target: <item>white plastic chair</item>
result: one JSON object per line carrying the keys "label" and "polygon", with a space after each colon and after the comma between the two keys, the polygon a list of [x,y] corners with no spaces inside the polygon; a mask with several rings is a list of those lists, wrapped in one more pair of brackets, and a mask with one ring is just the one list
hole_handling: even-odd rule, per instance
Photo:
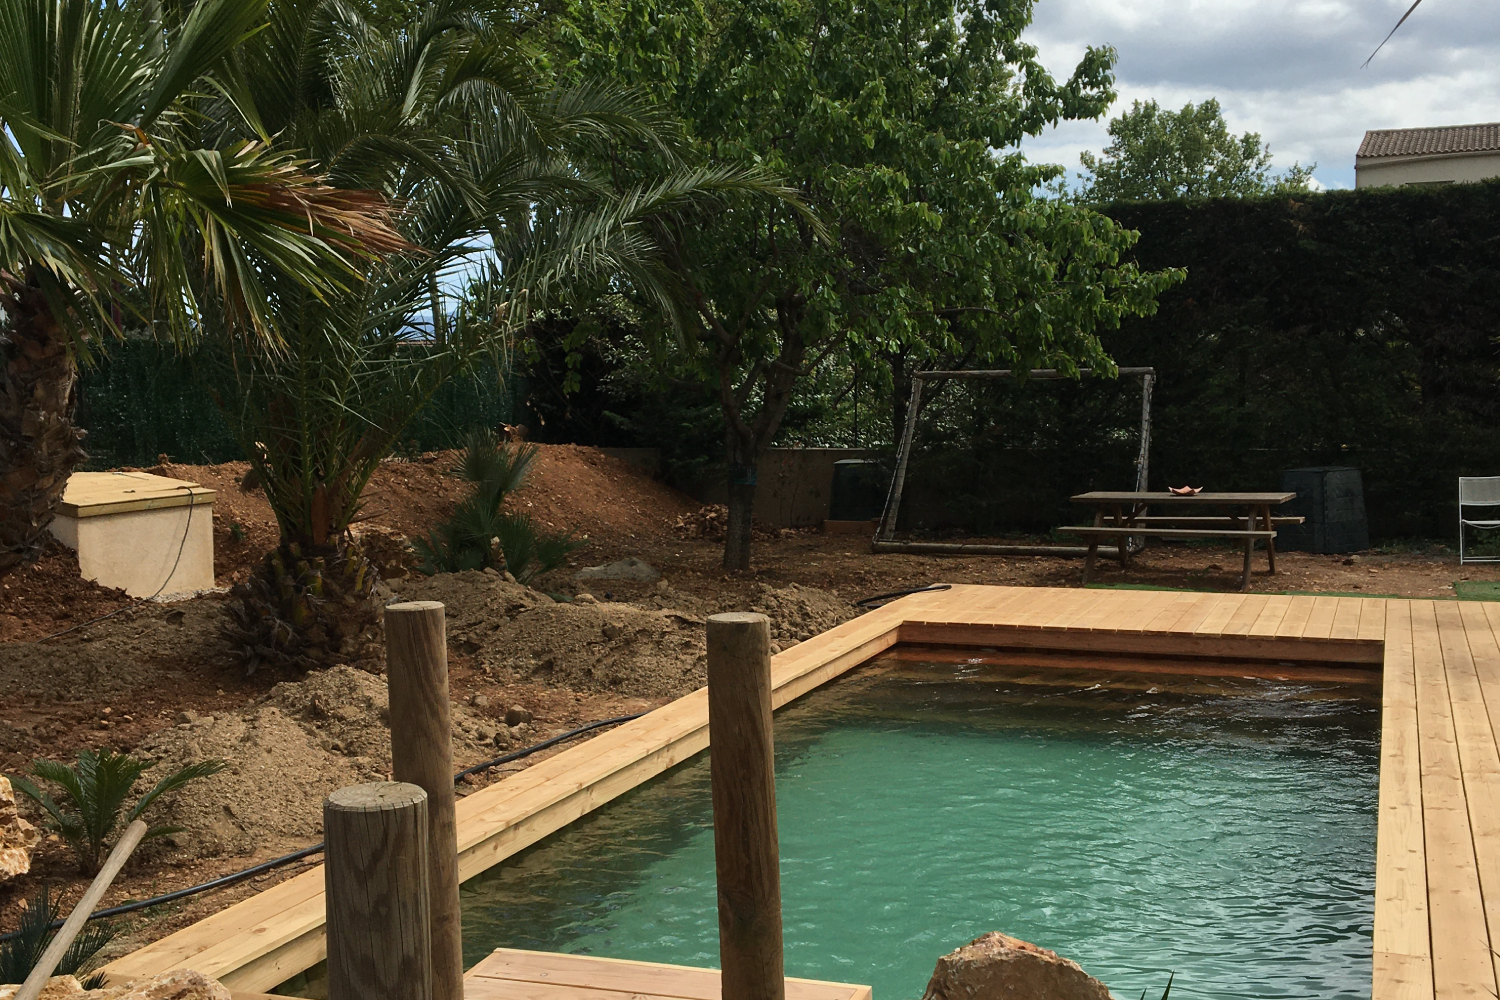
{"label": "white plastic chair", "polygon": [[1459,519],[1460,563],[1473,562],[1500,562],[1500,556],[1466,556],[1464,537],[1466,527],[1485,529],[1500,529],[1500,519],[1479,520],[1466,517],[1465,507],[1477,507],[1500,508],[1500,477],[1459,477]]}

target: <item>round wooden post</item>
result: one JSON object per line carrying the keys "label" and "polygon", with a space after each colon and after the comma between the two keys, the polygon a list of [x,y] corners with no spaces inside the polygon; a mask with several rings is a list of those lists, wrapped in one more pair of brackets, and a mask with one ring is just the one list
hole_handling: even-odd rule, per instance
{"label": "round wooden post", "polygon": [[762,614],[734,613],[710,616],[707,621],[707,661],[712,795],[719,919],[722,1000],[784,1000],[783,939],[773,753],[769,620]]}
{"label": "round wooden post", "polygon": [[462,924],[460,911],[450,706],[443,603],[425,601],[391,604],[384,610],[394,780],[418,785],[427,792],[430,856],[429,875],[433,1000],[463,1000]]}
{"label": "round wooden post", "polygon": [[333,791],[324,803],[326,916],[329,1000],[431,1000],[431,953],[428,880],[428,821],[426,792],[413,784],[376,781]]}

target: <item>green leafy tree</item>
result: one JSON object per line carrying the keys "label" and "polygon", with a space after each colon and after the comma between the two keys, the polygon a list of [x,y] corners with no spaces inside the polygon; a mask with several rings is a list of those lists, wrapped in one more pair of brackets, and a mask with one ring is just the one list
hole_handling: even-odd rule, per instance
{"label": "green leafy tree", "polygon": [[[210,760],[188,765],[160,779],[125,812],[124,805],[134,784],[152,764],[146,761],[106,748],[96,751],[81,751],[74,766],[51,760],[34,760],[30,773],[61,788],[62,803],[25,777],[9,775],[14,786],[43,807],[49,824],[75,853],[81,872],[90,877],[98,872],[110,848],[112,836],[122,821],[127,825],[140,817],[161,795],[197,779],[218,773],[227,765],[222,760]],[[147,838],[179,832],[180,828],[160,825],[148,829]]]}
{"label": "green leafy tree", "polygon": [[168,338],[188,340],[210,319],[251,344],[274,341],[263,273],[274,267],[320,296],[355,278],[345,254],[387,250],[396,244],[382,200],[359,191],[338,191],[321,183],[290,155],[269,150],[252,128],[241,136],[204,134],[198,112],[206,93],[220,93],[236,118],[255,117],[233,60],[238,47],[265,19],[265,0],[211,0],[189,5],[81,0],[0,0],[0,352],[0,577],[35,556],[72,469],[85,457],[75,420],[78,361],[109,334],[119,332],[126,303],[136,303],[140,321]]}
{"label": "green leafy tree", "polygon": [[1195,106],[1190,102],[1177,112],[1161,109],[1157,102],[1134,102],[1130,110],[1111,120],[1107,128],[1112,140],[1100,158],[1086,151],[1080,157],[1087,172],[1078,197],[1096,204],[1120,201],[1205,197],[1247,197],[1307,191],[1315,164],[1307,167],[1296,164],[1279,175],[1271,170],[1271,152],[1258,133],[1249,132],[1236,136],[1229,129],[1217,100],[1211,98]]}
{"label": "green leafy tree", "polygon": [[1060,120],[1099,117],[1112,101],[1112,51],[1092,47],[1066,80],[1055,79],[1021,37],[1033,10],[1031,0],[757,0],[701,3],[650,0],[616,3],[575,0],[549,37],[579,75],[615,71],[663,95],[685,120],[703,155],[768,168],[797,189],[803,205],[733,202],[714,215],[667,228],[662,237],[689,312],[682,351],[717,396],[722,414],[730,512],[723,563],[731,571],[749,568],[755,465],[776,438],[796,394],[812,372],[841,354],[861,370],[918,365],[939,356],[1019,366],[1110,367],[1096,332],[1154,306],[1155,295],[1178,275],[1141,273],[1119,258],[1134,236],[1086,208],[1037,199],[1031,189],[1059,172],[1029,165],[1015,149],[1021,140]]}

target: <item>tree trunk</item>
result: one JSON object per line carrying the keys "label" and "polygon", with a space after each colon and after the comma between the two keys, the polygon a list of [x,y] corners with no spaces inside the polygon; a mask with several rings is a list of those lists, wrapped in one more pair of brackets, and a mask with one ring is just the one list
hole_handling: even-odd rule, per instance
{"label": "tree trunk", "polygon": [[40,288],[31,282],[14,282],[2,305],[10,321],[0,333],[0,480],[0,578],[38,555],[71,472],[87,456],[80,444],[85,433],[73,425],[77,406],[77,366],[72,352]]}
{"label": "tree trunk", "polygon": [[723,561],[723,568],[728,571],[746,571],[750,569],[754,500],[756,488],[753,465],[748,467],[731,465],[730,469],[727,495],[728,515]]}

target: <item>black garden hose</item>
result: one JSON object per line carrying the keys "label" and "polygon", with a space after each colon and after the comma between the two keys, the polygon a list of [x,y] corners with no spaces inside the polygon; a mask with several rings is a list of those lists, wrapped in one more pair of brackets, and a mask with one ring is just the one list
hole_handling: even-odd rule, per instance
{"label": "black garden hose", "polygon": [[[211,880],[207,882],[143,900],[134,901],[94,912],[88,917],[89,921],[128,914],[181,899],[214,889],[225,887],[285,865],[322,853],[325,844],[321,842],[311,846]],[[644,713],[636,713],[593,722],[576,728],[524,748],[472,766],[457,773],[454,777],[455,784],[466,777],[528,756],[594,730],[639,719]],[[0,934],[0,942],[8,941],[21,936],[19,931]],[[65,921],[59,918],[48,925],[48,929],[59,929]]]}
{"label": "black garden hose", "polygon": [[881,604],[897,598],[919,593],[943,591],[951,589],[952,584],[935,584],[922,587],[907,589],[865,598],[855,602],[854,605],[864,610],[873,610],[874,605]]}

